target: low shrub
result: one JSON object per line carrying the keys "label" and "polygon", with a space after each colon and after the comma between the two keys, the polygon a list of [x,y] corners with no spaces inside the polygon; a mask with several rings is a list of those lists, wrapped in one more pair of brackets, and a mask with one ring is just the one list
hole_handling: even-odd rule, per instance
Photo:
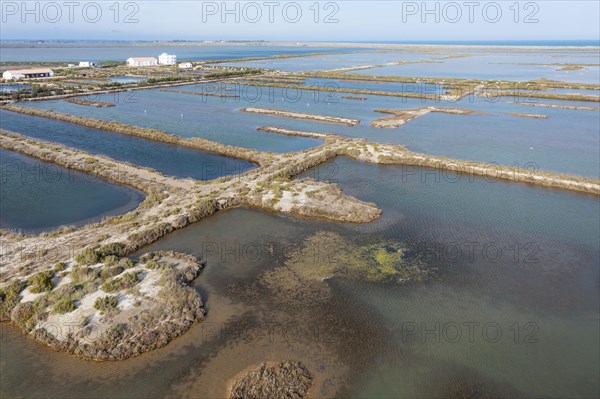
{"label": "low shrub", "polygon": [[65,262],[56,262],[54,269],[56,271],[61,271],[65,270],[67,266]]}
{"label": "low shrub", "polygon": [[94,308],[98,310],[101,314],[108,313],[112,311],[116,310],[118,303],[118,298],[115,296],[111,296],[110,295],[106,296],[97,298],[94,304]]}
{"label": "low shrub", "polygon": [[106,281],[101,287],[104,291],[109,292],[113,292],[122,290],[130,288],[137,284],[140,281],[136,272],[132,272],[124,274],[122,278],[116,278]]}
{"label": "low shrub", "polygon": [[94,281],[99,275],[99,271],[90,267],[85,267],[75,266],[71,272],[70,276],[74,283]]}
{"label": "low shrub", "polygon": [[100,277],[104,279],[110,278],[118,275],[122,273],[125,269],[121,266],[115,266],[109,267],[105,267],[101,270],[100,275]]}
{"label": "low shrub", "polygon": [[102,257],[113,255],[118,257],[126,255],[125,254],[126,245],[122,243],[118,242],[106,244],[97,249],[97,253]]}
{"label": "low shrub", "polygon": [[29,278],[28,283],[30,287],[30,291],[33,293],[39,293],[44,292],[51,291],[54,286],[54,282],[51,280],[54,276],[54,271],[47,271],[41,272]]}
{"label": "low shrub", "polygon": [[128,258],[121,258],[118,263],[118,266],[120,266],[126,269],[131,268],[134,266],[134,263],[132,259]]}
{"label": "low shrub", "polygon": [[112,266],[118,263],[119,259],[117,256],[111,255],[109,255],[103,258],[103,262],[105,266]]}
{"label": "low shrub", "polygon": [[0,288],[0,321],[10,320],[10,313],[14,307],[18,304],[19,300],[19,296],[20,292],[24,290],[27,286],[27,282],[20,280],[15,280],[3,288]]}
{"label": "low shrub", "polygon": [[93,248],[86,248],[80,253],[75,257],[76,262],[82,265],[92,265],[100,262],[101,258],[100,254]]}
{"label": "low shrub", "polygon": [[52,309],[55,313],[59,313],[63,314],[71,312],[75,310],[75,304],[72,300],[68,299],[61,299],[54,304]]}

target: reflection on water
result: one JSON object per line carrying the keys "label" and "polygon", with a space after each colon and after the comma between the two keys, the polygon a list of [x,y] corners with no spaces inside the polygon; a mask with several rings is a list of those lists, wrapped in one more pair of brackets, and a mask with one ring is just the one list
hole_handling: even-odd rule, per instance
{"label": "reflection on water", "polygon": [[[301,360],[316,377],[310,397],[416,398],[449,397],[598,397],[599,360],[599,200],[595,197],[473,178],[447,180],[432,170],[368,165],[342,158],[304,175],[338,181],[346,193],[378,204],[385,212],[379,220],[365,225],[327,223],[245,209],[232,209],[175,232],[148,248],[186,251],[204,258],[208,265],[194,284],[207,304],[208,318],[165,348],[121,363],[95,364],[50,351],[10,333],[2,342],[1,395],[81,397],[121,396],[224,397],[227,381],[260,361]],[[334,232],[357,245],[394,241],[410,244],[438,271],[435,278],[423,282],[377,283],[339,277],[313,282],[329,289],[331,294],[316,301],[296,302],[283,301],[285,290],[274,296],[273,285],[264,285],[264,276],[288,264],[309,237],[320,231]],[[18,375],[36,376],[46,384],[26,384]],[[304,262],[302,273],[312,274],[310,262]]]}
{"label": "reflection on water", "polygon": [[17,230],[30,233],[37,233],[54,229],[63,225],[73,225],[80,226],[87,223],[100,220],[102,217],[127,212],[137,207],[144,198],[144,194],[128,187],[111,183],[95,176],[64,168],[52,163],[45,162],[0,148],[0,168],[1,172],[0,197],[0,228]]}
{"label": "reflection on water", "polygon": [[238,175],[256,167],[248,161],[228,157],[193,149],[100,130],[60,121],[0,110],[0,128],[39,139],[57,142],[70,147],[89,152],[108,156],[114,159],[154,169],[159,172],[182,178],[189,177],[200,180],[209,180],[228,175]]}
{"label": "reflection on water", "polygon": [[[317,146],[322,142],[309,138],[284,136],[256,131],[257,127],[266,125],[311,132],[336,133],[346,137],[363,138],[376,142],[406,145],[410,150],[461,159],[506,165],[521,168],[534,167],[543,170],[597,177],[600,166],[597,149],[600,145],[598,132],[600,113],[595,111],[522,106],[514,103],[514,97],[491,99],[468,95],[460,101],[426,101],[420,98],[393,97],[366,95],[367,101],[358,101],[346,98],[344,94],[319,90],[303,90],[214,83],[201,85],[187,85],[177,88],[187,91],[236,95],[240,98],[210,96],[165,92],[155,89],[137,91],[133,94],[108,94],[90,97],[98,101],[116,102],[117,106],[103,108],[87,107],[62,101],[22,103],[23,106],[49,109],[74,115],[119,121],[124,123],[160,129],[186,137],[198,136],[231,145],[277,152],[297,151]],[[481,114],[459,115],[432,113],[415,119],[395,129],[380,129],[371,127],[371,121],[386,116],[375,109],[397,109],[420,108],[425,106],[454,107],[479,110]],[[355,118],[362,122],[356,126],[337,125],[250,113],[238,112],[243,107],[275,108],[288,111]],[[558,100],[518,98],[517,102],[554,103]],[[541,119],[511,115],[510,113],[532,113],[547,116]],[[337,86],[350,84],[322,78],[319,84]],[[402,85],[379,84],[381,90],[402,90]],[[562,101],[567,105],[595,106],[593,102],[580,103]],[[417,86],[417,93],[428,94],[429,86]],[[465,93],[472,93],[473,88],[467,88]],[[359,86],[370,86],[362,81]]]}

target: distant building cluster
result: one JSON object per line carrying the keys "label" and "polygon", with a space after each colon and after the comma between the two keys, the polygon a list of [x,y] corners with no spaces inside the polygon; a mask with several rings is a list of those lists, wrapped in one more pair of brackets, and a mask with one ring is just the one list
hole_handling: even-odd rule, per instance
{"label": "distant building cluster", "polygon": [[177,56],[173,54],[163,53],[158,56],[158,59],[154,57],[131,57],[126,60],[127,66],[134,67],[140,67],[162,65],[176,65],[177,61]]}
{"label": "distant building cluster", "polygon": [[152,57],[131,57],[126,60],[127,66],[132,67],[137,67],[154,66],[158,65],[158,62],[156,58]]}
{"label": "distant building cluster", "polygon": [[[127,59],[126,63],[128,67],[145,67],[161,65],[176,65],[181,69],[192,69],[193,67],[192,62],[182,62],[177,64],[177,56],[173,54],[163,53],[158,56],[158,59],[154,57],[132,57]],[[7,80],[12,80],[24,78],[38,78],[53,77],[54,75],[53,70],[46,68],[36,68],[34,69],[26,69],[10,70],[4,71],[2,77]],[[97,67],[97,64],[91,61],[80,61],[79,64],[68,64],[68,68],[93,68]]]}

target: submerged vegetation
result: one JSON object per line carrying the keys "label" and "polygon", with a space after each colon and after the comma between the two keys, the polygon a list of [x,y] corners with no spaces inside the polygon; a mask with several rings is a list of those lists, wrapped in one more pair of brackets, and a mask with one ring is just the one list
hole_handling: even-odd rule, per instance
{"label": "submerged vegetation", "polygon": [[[436,270],[421,260],[418,254],[410,250],[406,244],[401,242],[382,241],[367,245],[357,245],[336,233],[325,231],[321,231],[306,238],[300,247],[290,255],[284,265],[263,273],[259,279],[260,285],[269,292],[269,296],[276,302],[283,305],[294,307],[316,306],[330,297],[331,292],[326,280],[335,277],[343,277],[375,283],[386,283],[397,284],[413,281],[423,281],[435,275]],[[234,286],[233,291],[243,294],[257,287]]]}
{"label": "submerged vegetation", "polygon": [[[7,110],[198,149],[249,160],[261,165],[236,179],[222,178],[207,182],[171,178],[148,169],[3,131],[0,146],[139,188],[147,194],[145,202],[133,212],[78,229],[66,229],[39,236],[7,235],[8,239],[32,248],[41,241],[52,247],[75,243],[81,250],[71,259],[47,262],[42,257],[34,263],[21,265],[16,250],[6,255],[19,267],[11,267],[0,289],[0,317],[10,319],[23,330],[56,349],[74,353],[83,358],[102,360],[124,359],[166,344],[205,316],[198,292],[188,286],[203,266],[194,258],[172,253],[149,254],[137,261],[124,257],[168,234],[223,209],[238,206],[252,206],[268,210],[356,223],[370,222],[382,214],[378,206],[345,196],[339,186],[310,179],[292,180],[295,175],[340,155],[378,164],[414,165],[600,195],[600,183],[597,179],[512,168],[413,153],[403,146],[373,143],[326,133],[296,131],[273,126],[262,126],[257,129],[269,133],[320,139],[323,143],[317,147],[297,153],[277,154],[229,146],[199,138],[183,138],[160,130],[30,108],[7,106]],[[284,264],[260,275],[258,288],[269,291],[271,300],[292,307],[312,306],[323,302],[331,293],[327,279],[341,277],[381,284],[399,284],[428,280],[437,272],[404,243],[373,238],[370,243],[359,245],[331,232],[321,232],[307,238]],[[425,107],[416,109],[377,109],[391,116],[372,121],[378,127],[394,127],[428,112],[473,114],[477,111],[457,108]],[[262,108],[246,108],[241,111],[354,126],[361,122],[357,119],[292,112]],[[59,317],[82,324],[73,335],[62,336],[44,328],[44,324]],[[321,74],[298,74],[265,79],[253,78],[257,85],[304,84],[304,78]],[[253,75],[263,71],[247,69],[215,69],[204,76],[213,78]],[[250,397],[261,394],[251,377],[236,387],[232,396]],[[458,89],[452,89],[452,84],[475,84],[484,89],[491,84],[479,81],[455,79],[443,82],[449,96],[459,96]],[[190,79],[179,77],[161,77],[156,75],[135,87]],[[105,327],[101,336],[89,344],[92,321]],[[439,79],[409,80],[376,78],[377,81],[441,82]],[[81,105],[98,106],[105,104],[82,99],[68,99]],[[52,87],[34,88],[36,94],[53,93]],[[348,79],[370,80],[364,75],[343,75]],[[513,113],[517,116],[536,118],[542,115]],[[504,91],[512,88],[507,82],[499,82]],[[258,380],[269,367],[262,367]],[[360,101],[366,97],[345,96]],[[247,292],[257,287],[240,287]],[[335,72],[322,75],[332,77]]]}

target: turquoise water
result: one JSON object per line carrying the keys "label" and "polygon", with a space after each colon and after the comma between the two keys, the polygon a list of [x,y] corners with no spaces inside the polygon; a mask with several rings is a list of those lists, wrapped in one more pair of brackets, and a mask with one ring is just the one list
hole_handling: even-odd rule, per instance
{"label": "turquoise water", "polygon": [[89,128],[74,124],[44,118],[36,117],[0,110],[0,127],[4,129],[39,139],[58,142],[67,146],[96,154],[106,155],[114,159],[152,168],[162,173],[183,178],[189,177],[201,180],[209,180],[228,175],[238,175],[254,168],[255,165],[244,160],[236,159],[187,148]]}
{"label": "turquoise water", "polygon": [[73,225],[78,226],[99,220],[106,216],[128,212],[136,207],[144,198],[144,194],[128,187],[111,183],[95,176],[71,170],[0,148],[0,162],[2,172],[0,190],[0,228],[32,233],[51,230],[63,225]]}
{"label": "turquoise water", "polygon": [[93,62],[110,61],[124,61],[130,57],[155,57],[164,52],[177,55],[179,61],[189,61],[210,60],[252,57],[265,57],[276,55],[347,51],[347,48],[339,47],[330,48],[321,46],[310,47],[294,46],[243,45],[207,46],[187,45],[183,46],[173,45],[134,45],[128,44],[99,46],[82,43],[76,43],[50,47],[50,45],[28,45],[21,47],[0,47],[0,58],[3,62],[16,61],[31,62],[35,61],[44,62],[66,62],[88,60]]}

